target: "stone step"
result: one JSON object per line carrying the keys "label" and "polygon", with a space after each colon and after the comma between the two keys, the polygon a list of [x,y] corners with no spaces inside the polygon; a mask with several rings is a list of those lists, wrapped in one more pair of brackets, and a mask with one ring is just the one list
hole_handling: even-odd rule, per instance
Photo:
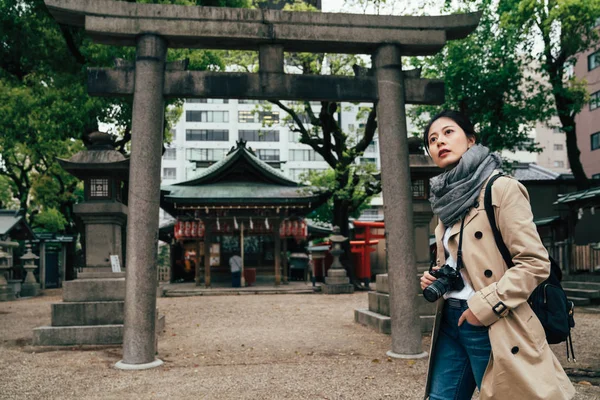
{"label": "stone step", "polygon": [[600,282],[592,282],[570,281],[564,281],[560,283],[565,289],[568,288],[574,288],[587,289],[600,290]]}
{"label": "stone step", "polygon": [[600,299],[600,290],[594,289],[569,288],[564,288],[564,290],[568,297],[570,296],[575,297],[594,299]]}
{"label": "stone step", "polygon": [[68,326],[91,325],[108,325],[123,324],[124,316],[124,301],[113,301],[109,302],[78,302],[56,303],[51,305],[52,311],[51,317],[52,322],[52,326]]}
{"label": "stone step", "polygon": [[125,299],[125,278],[117,278],[115,279],[78,279],[71,281],[67,281],[63,283],[63,302],[80,302],[103,301],[121,301]]}
{"label": "stone step", "polygon": [[[390,316],[389,298],[389,294],[382,293],[376,292],[368,292],[368,298],[369,310],[386,316]],[[434,315],[436,308],[436,303],[431,303],[425,300],[422,295],[417,295],[417,310],[418,314],[422,316],[429,315]]]}
{"label": "stone step", "polygon": [[600,274],[596,273],[586,273],[588,274],[583,274],[567,275],[563,276],[563,280],[562,282],[570,281],[585,282],[600,282]]}
{"label": "stone step", "polygon": [[[391,318],[365,309],[355,309],[355,322],[372,328],[380,333],[391,334]],[[420,316],[420,324],[421,332],[431,332],[433,327],[434,317],[433,315],[431,316]]]}
{"label": "stone step", "polygon": [[[33,346],[60,346],[83,345],[114,345],[123,343],[123,324],[115,324],[113,325],[68,326],[44,326],[33,329]],[[161,315],[156,322],[156,334],[160,335],[163,331],[165,327],[165,316]]]}
{"label": "stone step", "polygon": [[77,279],[108,279],[125,278],[127,273],[123,272],[79,272],[77,275]]}
{"label": "stone step", "polygon": [[379,274],[377,275],[376,276],[376,288],[377,292],[389,294],[389,285],[388,274]]}
{"label": "stone step", "polygon": [[117,324],[113,325],[72,326],[44,326],[33,329],[33,345],[36,346],[100,345],[120,344],[123,343],[123,324]]}
{"label": "stone step", "polygon": [[591,304],[591,300],[588,298],[584,298],[568,296],[567,298],[568,300],[573,302],[575,306],[584,306],[589,305]]}
{"label": "stone step", "polygon": [[355,309],[355,322],[372,328],[378,332],[386,334],[391,334],[391,317],[383,315],[364,309]]}

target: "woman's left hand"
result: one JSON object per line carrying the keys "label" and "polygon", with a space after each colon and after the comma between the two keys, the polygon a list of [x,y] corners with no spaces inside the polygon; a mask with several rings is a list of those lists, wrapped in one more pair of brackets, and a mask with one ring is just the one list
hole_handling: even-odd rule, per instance
{"label": "woman's left hand", "polygon": [[458,321],[458,326],[461,326],[462,324],[465,320],[470,324],[474,326],[483,326],[483,325],[477,318],[470,309],[466,309],[460,317]]}

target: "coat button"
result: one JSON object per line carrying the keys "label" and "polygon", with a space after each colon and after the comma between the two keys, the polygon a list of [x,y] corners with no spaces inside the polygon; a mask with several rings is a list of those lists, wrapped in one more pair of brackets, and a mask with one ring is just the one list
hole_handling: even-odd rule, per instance
{"label": "coat button", "polygon": [[475,201],[474,206],[474,208],[478,208],[479,206],[479,202],[477,201]]}
{"label": "coat button", "polygon": [[491,270],[487,269],[484,271],[484,275],[488,278],[490,278],[493,274]]}
{"label": "coat button", "polygon": [[481,239],[483,235],[482,232],[478,231],[477,230],[474,235],[476,239]]}
{"label": "coat button", "polygon": [[518,346],[514,346],[511,350],[512,355],[513,354],[517,354],[519,352],[519,348]]}

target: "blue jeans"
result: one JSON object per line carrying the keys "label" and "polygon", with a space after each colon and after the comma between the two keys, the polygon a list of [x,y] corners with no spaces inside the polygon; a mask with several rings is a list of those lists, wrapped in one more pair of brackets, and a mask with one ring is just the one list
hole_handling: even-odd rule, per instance
{"label": "blue jeans", "polygon": [[481,388],[481,382],[489,361],[491,353],[491,346],[488,333],[488,328],[484,326],[474,326],[465,321],[459,328],[458,321],[460,316],[468,307],[465,300],[449,299],[445,301],[439,333],[432,358],[433,366],[431,381],[430,400],[470,400],[476,387]]}

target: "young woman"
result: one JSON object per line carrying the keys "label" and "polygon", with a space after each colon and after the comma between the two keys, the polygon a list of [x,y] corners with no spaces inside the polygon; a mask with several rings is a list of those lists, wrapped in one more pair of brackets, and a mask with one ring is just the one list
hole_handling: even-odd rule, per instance
{"label": "young woman", "polygon": [[[435,270],[447,265],[456,270],[460,234],[462,229],[462,266],[459,270],[457,284],[450,287],[439,302],[433,331],[425,398],[434,400],[471,399],[476,385],[480,391],[480,399],[507,400],[534,399],[555,400],[572,398],[575,390],[547,343],[543,328],[527,302],[529,295],[549,275],[550,267],[548,256],[535,227],[526,189],[517,181],[508,177],[500,177],[492,186],[492,199],[498,227],[516,265],[508,270],[496,245],[484,206],[485,184],[501,164],[500,157],[478,143],[473,126],[467,118],[455,111],[443,111],[431,120],[424,133],[425,146],[436,165],[446,171],[431,180],[431,201],[433,210],[440,220],[436,229],[437,255]],[[421,279],[421,288],[426,289],[437,279],[426,271]],[[428,290],[440,287],[441,281]]]}

